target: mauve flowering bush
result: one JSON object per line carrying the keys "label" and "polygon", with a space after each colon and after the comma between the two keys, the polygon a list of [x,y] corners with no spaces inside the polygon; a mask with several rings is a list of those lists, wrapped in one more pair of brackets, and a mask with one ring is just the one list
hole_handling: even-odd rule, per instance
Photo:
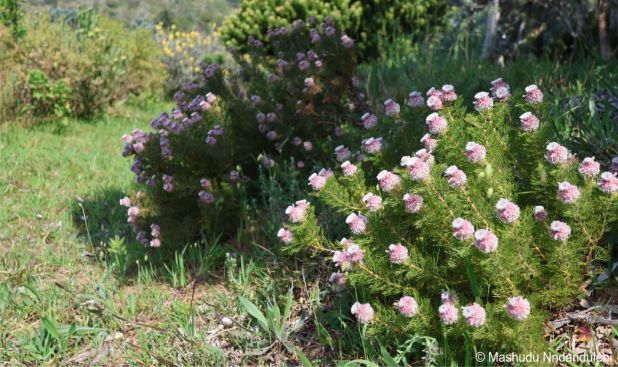
{"label": "mauve flowering bush", "polygon": [[[187,84],[175,95],[176,107],[169,113],[164,113],[152,121],[153,133],[137,131],[125,137],[125,156],[132,156],[134,160],[132,168],[138,183],[143,184],[141,201],[134,198],[141,213],[129,218],[134,225],[140,241],[145,245],[151,244],[152,237],[141,234],[152,223],[160,225],[160,246],[170,242],[171,233],[185,239],[194,237],[201,231],[212,233],[234,231],[242,215],[238,207],[241,194],[255,190],[250,182],[258,176],[258,162],[266,171],[282,160],[294,157],[299,169],[321,166],[348,159],[353,153],[342,144],[354,140],[355,132],[367,128],[360,117],[368,110],[362,94],[358,92],[356,73],[356,54],[354,40],[336,29],[328,16],[321,24],[314,17],[306,22],[296,20],[292,27],[268,30],[269,48],[277,51],[274,57],[266,52],[266,45],[255,39],[248,40],[247,53],[239,54],[231,50],[239,68],[231,69],[214,64],[201,66],[202,79]],[[318,189],[333,171],[323,170],[311,177],[311,185]],[[381,139],[377,138],[368,143],[367,151],[379,151]]]}
{"label": "mauve flowering bush", "polygon": [[[586,277],[595,271],[591,263],[594,257],[602,258],[606,250],[600,245],[609,226],[618,215],[618,178],[610,170],[610,162],[597,162],[591,157],[577,157],[564,146],[551,140],[547,109],[540,86],[513,89],[501,79],[474,96],[457,96],[452,86],[430,89],[426,96],[412,91],[407,107],[395,108],[388,100],[381,126],[391,126],[377,149],[350,158],[330,175],[314,186],[314,198],[303,198],[304,209],[289,217],[282,227],[285,245],[292,253],[307,250],[332,258],[333,286],[338,292],[347,286],[356,299],[350,310],[351,318],[367,326],[367,332],[383,342],[403,342],[410,334],[431,335],[445,343],[455,359],[463,362],[464,346],[472,344],[492,351],[529,352],[543,349],[543,321],[553,312],[575,300]],[[340,220],[349,226],[349,238],[331,238],[328,232],[320,228],[313,209],[318,201],[341,212]]]}

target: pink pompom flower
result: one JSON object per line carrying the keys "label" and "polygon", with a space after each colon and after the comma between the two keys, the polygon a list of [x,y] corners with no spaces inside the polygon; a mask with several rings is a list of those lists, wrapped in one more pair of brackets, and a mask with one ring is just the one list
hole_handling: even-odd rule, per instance
{"label": "pink pompom flower", "polygon": [[445,118],[441,117],[438,113],[435,112],[426,117],[426,123],[428,127],[429,133],[435,135],[439,135],[443,133],[447,130],[448,124]]}
{"label": "pink pompom flower", "polygon": [[546,148],[546,155],[545,153],[546,158],[550,163],[555,165],[560,164],[566,163],[569,159],[570,154],[567,148],[555,142],[550,142]]}
{"label": "pink pompom flower", "polygon": [[546,210],[543,206],[535,206],[534,209],[534,217],[535,221],[540,222],[544,222],[546,219],[548,215],[548,214]]}
{"label": "pink pompom flower", "polygon": [[429,164],[425,162],[421,159],[417,157],[412,157],[404,156],[401,160],[401,165],[407,167],[408,172],[410,177],[413,181],[420,181],[429,178],[430,174],[430,168]]}
{"label": "pink pompom flower", "polygon": [[509,89],[510,89],[510,86],[500,77],[490,82],[491,86],[490,90],[493,94],[498,88],[502,87],[505,87]]}
{"label": "pink pompom flower", "polygon": [[394,117],[400,114],[400,108],[399,104],[391,99],[388,99],[388,100],[384,102],[385,112],[386,115],[390,117]]}
{"label": "pink pompom flower", "polygon": [[308,181],[309,187],[310,185],[313,190],[317,191],[321,189],[325,186],[327,179],[327,177],[320,175],[316,173],[314,173],[308,178],[309,183]]}
{"label": "pink pompom flower", "polygon": [[357,319],[360,323],[365,324],[370,323],[374,317],[374,311],[369,303],[362,304],[357,302],[352,305],[351,309],[351,313],[356,316]]}
{"label": "pink pompom flower", "polygon": [[349,161],[347,161],[341,164],[342,171],[343,169],[344,176],[349,177],[349,176],[353,176],[357,171],[357,166],[356,166]]}
{"label": "pink pompom flower", "polygon": [[486,253],[495,252],[497,249],[499,241],[497,236],[488,229],[479,229],[474,233],[475,241],[475,245],[481,252]]}
{"label": "pink pompom flower", "polygon": [[495,98],[502,102],[507,100],[510,96],[510,87],[501,77],[491,82],[491,86],[490,90],[494,98]]}
{"label": "pink pompom flower", "polygon": [[449,186],[452,188],[459,188],[466,184],[467,180],[467,177],[464,171],[460,169],[456,166],[452,165],[447,168],[444,172],[444,174],[447,178]]}
{"label": "pink pompom flower", "polygon": [[342,43],[345,48],[350,48],[354,46],[354,42],[348,35],[344,34],[340,37],[340,39]]}
{"label": "pink pompom flower", "polygon": [[578,168],[579,173],[586,177],[591,178],[597,176],[600,172],[600,163],[596,162],[594,157],[587,157],[583,159]]}
{"label": "pink pompom flower", "polygon": [[130,199],[126,196],[122,198],[121,198],[119,202],[121,206],[128,207],[126,208],[131,207],[132,203]]}
{"label": "pink pompom flower", "polygon": [[362,263],[364,256],[364,251],[356,244],[350,240],[343,238],[340,242],[343,248],[343,251],[335,251],[332,259],[336,266],[340,267],[344,271],[349,270]]}
{"label": "pink pompom flower", "polygon": [[379,196],[372,193],[367,193],[362,199],[365,204],[367,208],[370,212],[374,212],[378,211],[383,208],[382,207],[382,198]]}
{"label": "pink pompom flower", "polygon": [[433,155],[430,152],[423,148],[419,150],[415,153],[415,157],[419,158],[430,166],[431,166],[435,163],[435,159]]}
{"label": "pink pompom flower", "polygon": [[520,210],[519,206],[512,202],[507,199],[502,198],[498,200],[495,206],[496,210],[496,214],[499,220],[503,223],[511,223],[515,222],[518,218],[520,214]]}
{"label": "pink pompom flower", "polygon": [[366,217],[359,213],[351,213],[346,219],[346,224],[348,224],[350,229],[353,234],[361,234],[365,232],[367,225],[368,221]]}
{"label": "pink pompom flower", "polygon": [[305,151],[309,152],[313,150],[313,146],[312,142],[308,141],[304,141],[306,142],[303,142],[303,147]]}
{"label": "pink pompom flower", "polygon": [[424,103],[424,98],[420,92],[416,91],[411,91],[413,92],[409,93],[407,101],[407,105],[412,108],[418,108],[423,107]]}
{"label": "pink pompom flower", "polygon": [[438,309],[438,313],[441,320],[443,324],[448,325],[454,325],[457,321],[459,316],[459,312],[456,306],[451,303],[443,303]]}
{"label": "pink pompom flower", "polygon": [[471,222],[462,218],[457,218],[452,221],[453,236],[460,240],[466,240],[472,238],[474,235],[475,229]]}
{"label": "pink pompom flower", "polygon": [[439,141],[433,138],[432,138],[430,134],[425,134],[421,139],[420,141],[424,146],[426,150],[430,152],[434,151],[437,146],[438,142]]}
{"label": "pink pompom flower", "polygon": [[510,297],[504,306],[508,316],[516,320],[521,321],[525,320],[530,314],[531,310],[530,304],[528,300],[527,300],[521,296],[517,296],[515,297]]}
{"label": "pink pompom flower", "polygon": [[401,315],[408,317],[412,317],[416,315],[418,310],[418,305],[414,297],[407,296],[402,296],[399,301],[394,304],[398,309]]}
{"label": "pink pompom flower", "polygon": [[362,115],[361,120],[365,129],[371,129],[377,125],[378,119],[376,115],[370,113],[366,113]]}
{"label": "pink pompom flower", "polygon": [[370,137],[370,138],[362,140],[363,148],[367,153],[371,154],[375,154],[379,153],[382,149],[382,138],[379,137],[377,138]]}
{"label": "pink pompom flower", "polygon": [[286,208],[285,213],[288,217],[288,220],[293,223],[298,223],[305,219],[309,204],[306,200],[301,200],[292,205],[291,205]]}
{"label": "pink pompom flower", "polygon": [[437,97],[441,97],[442,93],[442,91],[438,89],[434,88],[436,87],[432,87],[427,91],[426,95],[429,97],[435,96]]}
{"label": "pink pompom flower", "polygon": [[444,86],[443,84],[441,91],[442,91],[441,100],[444,102],[454,102],[457,98],[457,94],[456,94],[454,86],[450,84],[445,84]]}
{"label": "pink pompom flower", "polygon": [[475,94],[474,99],[475,97],[474,105],[475,109],[480,112],[486,110],[491,109],[493,106],[493,100],[489,95],[489,93],[482,91],[484,92],[479,92]]}
{"label": "pink pompom flower", "polygon": [[539,89],[537,85],[532,84],[532,85],[527,86],[525,89],[525,93],[524,98],[525,96],[526,101],[532,104],[537,104],[542,102],[544,97],[543,92]]}
{"label": "pink pompom flower", "polygon": [[563,222],[559,221],[553,221],[550,226],[551,235],[554,240],[559,241],[563,241],[567,240],[571,233],[571,229],[569,225]]}
{"label": "pink pompom flower", "polygon": [[566,181],[559,183],[558,188],[558,196],[560,200],[564,203],[569,204],[575,203],[580,197],[580,192],[578,187]]}
{"label": "pink pompom flower", "polygon": [[482,145],[475,142],[468,142],[465,147],[466,151],[466,158],[472,163],[476,163],[480,162],[484,160],[486,156],[486,148]]}
{"label": "pink pompom flower", "polygon": [[339,272],[335,272],[331,274],[329,278],[329,282],[331,283],[333,288],[337,293],[341,292],[345,289],[346,283],[345,273]]}
{"label": "pink pompom flower", "polygon": [[521,129],[526,132],[531,132],[536,131],[539,127],[540,122],[538,118],[533,114],[530,112],[526,112],[519,116]]}
{"label": "pink pompom flower", "polygon": [[159,248],[161,246],[161,242],[160,239],[156,238],[152,239],[149,243],[151,247],[155,248]]}
{"label": "pink pompom flower", "polygon": [[470,304],[472,305],[462,307],[462,314],[466,323],[470,326],[475,327],[480,327],[485,323],[486,319],[486,312],[482,306],[477,303]]}
{"label": "pink pompom flower", "polygon": [[277,233],[277,237],[285,244],[289,244],[291,243],[293,239],[293,235],[291,231],[286,228],[280,228]]}
{"label": "pink pompom flower", "polygon": [[405,210],[409,213],[416,213],[420,211],[420,210],[423,206],[423,199],[420,195],[407,193],[403,196],[404,206],[405,204]]}
{"label": "pink pompom flower", "polygon": [[603,192],[608,194],[612,194],[618,191],[618,178],[616,173],[607,172],[603,172],[600,177],[598,184],[599,189]]}
{"label": "pink pompom flower", "polygon": [[401,178],[397,175],[393,173],[386,170],[383,170],[376,176],[379,181],[380,188],[385,192],[390,192],[398,188],[401,184]]}
{"label": "pink pompom flower", "polygon": [[391,244],[386,252],[389,254],[390,262],[394,264],[401,264],[405,263],[408,259],[409,255],[408,254],[408,249],[404,246],[399,243],[395,244]]}
{"label": "pink pompom flower", "polygon": [[339,145],[339,146],[335,148],[335,155],[337,158],[338,162],[343,162],[347,160],[352,154],[349,149],[342,145]]}
{"label": "pink pompom flower", "polygon": [[438,96],[429,96],[427,100],[427,105],[430,109],[434,111],[438,111],[442,109],[443,108],[443,104],[442,99]]}

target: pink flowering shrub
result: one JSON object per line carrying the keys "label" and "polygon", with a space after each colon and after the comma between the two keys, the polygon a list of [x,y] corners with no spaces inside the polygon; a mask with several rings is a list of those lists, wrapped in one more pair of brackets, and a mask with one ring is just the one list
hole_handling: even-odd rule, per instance
{"label": "pink flowering shrub", "polygon": [[[333,166],[347,163],[345,173],[354,174],[356,168],[349,160],[356,160],[361,151],[371,155],[379,154],[382,148],[382,137],[367,138],[363,147],[346,145],[360,131],[373,130],[378,123],[360,91],[356,74],[356,52],[354,40],[337,29],[328,17],[322,23],[314,17],[305,22],[296,21],[290,27],[270,29],[265,36],[268,43],[250,37],[240,51],[229,49],[237,64],[235,70],[214,64],[201,66],[201,79],[188,83],[174,95],[176,105],[171,112],[163,113],[152,121],[150,132],[135,131],[124,136],[125,155],[133,158],[132,170],[140,187],[141,199],[133,195],[140,213],[131,220],[139,241],[147,247],[153,239],[144,229],[153,223],[162,226],[158,245],[174,244],[172,237],[191,239],[203,232],[230,232],[235,230],[240,216],[238,204],[242,192],[250,195],[256,191],[253,183],[259,174],[259,166],[266,171],[290,157],[294,157],[298,169],[308,175],[308,188],[319,192],[324,186],[333,171],[312,166],[314,162],[329,163]],[[401,106],[393,101],[385,106],[392,115],[397,114]],[[398,177],[388,176],[384,184],[396,186]],[[281,232],[281,241],[290,242],[289,233]],[[376,208],[380,205],[372,198],[371,206]]]}
{"label": "pink flowering shrub", "polygon": [[[526,352],[543,350],[543,322],[555,311],[575,301],[585,280],[601,269],[592,259],[604,253],[603,239],[618,213],[618,180],[608,162],[577,156],[564,145],[551,139],[548,105],[543,102],[543,86],[510,85],[498,78],[482,92],[471,95],[456,94],[457,85],[430,89],[427,96],[441,101],[421,104],[423,97],[417,92],[411,93],[407,101],[389,101],[377,119],[392,127],[389,131],[381,132],[380,149],[364,150],[365,154],[346,156],[346,162],[305,199],[313,205],[320,203],[340,212],[339,222],[348,224],[347,239],[331,238],[330,233],[319,226],[313,209],[300,221],[287,221],[283,227],[294,235],[285,247],[292,252],[310,250],[329,259],[338,291],[344,283],[354,302],[349,311],[350,319],[366,327],[369,334],[379,339],[400,341],[410,334],[432,335],[439,341],[448,340],[448,348],[456,359],[462,359],[464,340],[469,338],[474,345],[494,351]],[[364,140],[358,140],[357,147],[365,147],[374,143],[376,132],[368,132]]]}

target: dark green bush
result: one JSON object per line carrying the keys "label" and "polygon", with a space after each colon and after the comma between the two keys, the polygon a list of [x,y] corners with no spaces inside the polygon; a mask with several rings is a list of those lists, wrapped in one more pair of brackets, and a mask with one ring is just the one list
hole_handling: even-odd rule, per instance
{"label": "dark green bush", "polygon": [[437,0],[408,1],[404,0],[388,1],[373,0],[369,1],[346,0],[324,1],[298,0],[287,1],[283,0],[243,0],[236,12],[225,19],[221,33],[223,39],[228,45],[236,48],[241,52],[245,52],[246,42],[249,36],[264,42],[268,30],[291,25],[296,19],[308,19],[314,16],[320,18],[331,16],[334,20],[336,25],[357,41],[361,60],[376,58],[380,55],[381,45],[389,42],[400,36],[408,38],[415,37],[425,33],[428,28],[439,21],[446,10],[447,0]]}

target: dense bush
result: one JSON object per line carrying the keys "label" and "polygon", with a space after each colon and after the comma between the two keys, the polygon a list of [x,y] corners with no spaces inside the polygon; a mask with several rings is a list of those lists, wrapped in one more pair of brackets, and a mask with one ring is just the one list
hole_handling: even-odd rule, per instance
{"label": "dense bush", "polygon": [[161,72],[160,53],[154,38],[147,30],[130,30],[115,21],[108,19],[89,10],[84,10],[67,17],[58,17],[53,22],[47,14],[30,15],[25,20],[26,33],[17,41],[6,31],[0,29],[0,73],[2,120],[19,116],[29,120],[50,115],[88,117],[100,112],[107,106],[132,94],[156,94],[160,91],[165,75]]}
{"label": "dense bush", "polygon": [[349,227],[349,238],[335,239],[317,223],[314,200],[301,198],[286,209],[287,222],[277,235],[292,253],[309,251],[331,257],[335,271],[330,279],[335,290],[342,291],[347,285],[357,302],[348,306],[353,317],[367,327],[365,331],[382,345],[401,345],[412,335],[428,335],[436,338],[446,356],[463,363],[472,349],[521,353],[543,350],[543,322],[554,311],[569,304],[581,293],[584,280],[593,271],[592,259],[608,260],[608,250],[601,244],[609,225],[618,216],[618,165],[577,156],[552,140],[548,103],[543,102],[543,94],[537,86],[512,89],[500,79],[492,82],[491,93],[477,92],[474,102],[456,95],[451,86],[429,90],[427,100],[421,93],[411,93],[402,110],[396,102],[388,102],[381,128],[400,126],[400,132],[391,135],[380,144],[363,144],[366,154],[350,156],[337,173],[313,174],[307,179],[317,201],[336,209]]}
{"label": "dense bush", "polygon": [[[203,80],[188,84],[174,96],[178,105],[172,112],[163,114],[151,123],[155,132],[146,134],[138,131],[127,137],[125,155],[134,156],[133,170],[139,183],[145,183],[143,200],[132,196],[140,215],[134,216],[138,235],[150,222],[158,225],[168,247],[201,233],[234,232],[242,214],[238,209],[239,196],[245,192],[254,193],[251,181],[258,177],[256,161],[265,169],[269,169],[283,158],[295,157],[298,168],[318,166],[333,159],[333,148],[349,139],[363,124],[360,117],[367,111],[363,96],[357,91],[354,41],[334,28],[332,19],[327,18],[322,25],[297,22],[290,28],[280,28],[271,32],[269,45],[254,39],[248,54],[234,54],[241,71],[221,67],[217,64],[203,65]],[[267,52],[266,48],[276,49],[276,59]],[[146,239],[142,233],[139,239],[146,244]],[[309,30],[314,26],[320,30]]]}
{"label": "dense bush", "polygon": [[278,0],[261,1],[257,0],[243,0],[235,13],[225,19],[222,31],[222,38],[227,44],[244,53],[248,38],[253,38],[264,42],[267,30],[290,26],[295,19],[307,19],[313,16],[320,17],[332,16],[336,25],[345,31],[358,42],[359,54],[362,60],[375,58],[379,56],[382,44],[392,41],[399,36],[410,38],[420,35],[441,19],[446,9],[446,1],[439,0],[407,1],[402,0],[385,2],[381,1],[357,1],[353,0],[319,1],[296,0],[292,1]]}

